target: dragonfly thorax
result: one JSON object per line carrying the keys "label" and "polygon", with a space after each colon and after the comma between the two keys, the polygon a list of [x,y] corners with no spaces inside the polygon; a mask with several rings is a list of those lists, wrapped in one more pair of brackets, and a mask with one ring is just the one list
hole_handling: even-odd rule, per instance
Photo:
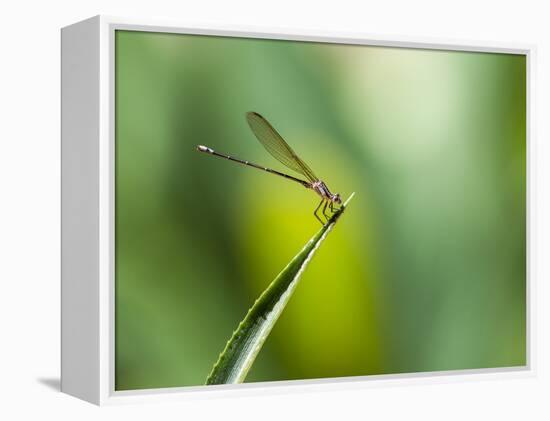
{"label": "dragonfly thorax", "polygon": [[339,194],[338,193],[334,194],[330,192],[330,191],[324,182],[319,180],[320,181],[316,181],[311,184],[311,188],[324,199],[339,204],[341,203],[341,199]]}

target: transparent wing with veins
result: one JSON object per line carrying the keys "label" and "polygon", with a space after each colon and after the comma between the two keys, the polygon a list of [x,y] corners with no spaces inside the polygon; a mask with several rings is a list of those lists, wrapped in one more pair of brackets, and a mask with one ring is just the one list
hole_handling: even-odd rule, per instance
{"label": "transparent wing with veins", "polygon": [[271,125],[263,116],[255,112],[247,112],[246,117],[247,121],[251,129],[256,137],[269,153],[277,160],[290,169],[306,177],[312,183],[319,180],[312,171],[298,156],[275,129]]}

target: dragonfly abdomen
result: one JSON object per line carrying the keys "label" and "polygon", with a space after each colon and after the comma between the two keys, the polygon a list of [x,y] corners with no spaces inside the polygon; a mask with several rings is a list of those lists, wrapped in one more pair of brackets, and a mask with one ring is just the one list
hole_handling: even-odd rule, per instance
{"label": "dragonfly abdomen", "polygon": [[303,185],[304,187],[308,188],[312,187],[310,183],[298,178],[289,175],[272,169],[267,167],[264,167],[248,161],[233,157],[232,156],[216,152],[216,151],[208,147],[202,145],[198,145],[197,148],[198,151],[206,153],[238,163],[244,165],[259,169],[264,171],[270,173],[281,176],[287,179],[295,181]]}

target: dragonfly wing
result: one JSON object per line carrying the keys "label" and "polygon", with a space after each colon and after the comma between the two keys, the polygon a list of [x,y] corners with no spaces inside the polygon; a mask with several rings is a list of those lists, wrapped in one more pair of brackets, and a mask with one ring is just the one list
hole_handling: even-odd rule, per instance
{"label": "dragonfly wing", "polygon": [[290,169],[298,173],[303,175],[311,182],[317,181],[318,179],[313,172],[298,156],[282,137],[263,116],[255,112],[247,112],[246,118],[249,125],[256,137],[269,153],[276,159]]}

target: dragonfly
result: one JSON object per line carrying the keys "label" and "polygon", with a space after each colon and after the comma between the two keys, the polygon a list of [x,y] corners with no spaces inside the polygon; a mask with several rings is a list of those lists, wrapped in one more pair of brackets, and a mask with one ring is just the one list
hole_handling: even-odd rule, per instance
{"label": "dragonfly", "polygon": [[[340,194],[331,192],[325,183],[317,177],[311,169],[294,151],[283,138],[263,116],[256,112],[249,112],[245,114],[247,122],[255,136],[258,140],[271,155],[281,163],[291,170],[303,176],[305,180],[285,173],[225,154],[217,152],[210,147],[199,145],[195,148],[200,152],[205,153],[268,172],[299,183],[306,188],[312,190],[320,196],[321,200],[313,213],[323,226],[331,218],[327,214],[327,207],[333,213],[339,210],[335,205],[341,205],[342,202]],[[322,214],[325,218],[325,223],[318,214],[322,207]]]}

